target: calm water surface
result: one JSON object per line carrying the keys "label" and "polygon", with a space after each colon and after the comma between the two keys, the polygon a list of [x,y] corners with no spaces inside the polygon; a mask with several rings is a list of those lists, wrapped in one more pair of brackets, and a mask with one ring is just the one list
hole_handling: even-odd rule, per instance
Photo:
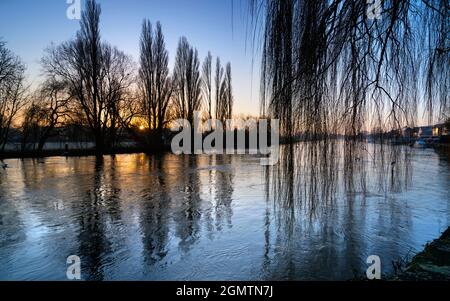
{"label": "calm water surface", "polygon": [[[389,168],[380,171],[370,162],[365,169],[363,191],[359,183],[350,192],[341,166],[336,166],[337,182],[332,200],[323,202],[319,199],[316,206],[302,206],[301,200],[288,205],[276,194],[281,193],[269,187],[266,169],[259,164],[259,158],[250,155],[182,156],[171,155],[149,156],[143,154],[74,158],[55,157],[43,159],[6,160],[10,168],[0,171],[0,280],[66,280],[66,260],[69,255],[77,255],[81,258],[82,280],[280,280],[284,279],[307,280],[348,279],[365,272],[367,255],[380,255],[384,275],[392,272],[392,261],[407,257],[421,250],[426,242],[435,238],[450,225],[450,165],[448,152],[429,149],[412,149],[408,152],[409,164],[406,172],[396,173],[397,185],[389,184]],[[318,178],[313,185],[325,185],[328,179]],[[352,180],[358,183],[360,175]],[[304,182],[292,184],[301,187]]]}

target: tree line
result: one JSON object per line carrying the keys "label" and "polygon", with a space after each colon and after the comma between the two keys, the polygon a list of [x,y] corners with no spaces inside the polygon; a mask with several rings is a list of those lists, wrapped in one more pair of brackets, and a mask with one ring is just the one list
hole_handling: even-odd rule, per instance
{"label": "tree line", "polygon": [[[166,46],[161,24],[157,22],[155,28],[149,20],[143,21],[139,45],[140,53],[138,64],[134,63],[132,58],[116,47],[101,39],[100,25],[101,7],[95,0],[89,0],[86,4],[80,20],[80,28],[74,38],[58,45],[52,45],[47,48],[41,62],[44,78],[37,89],[31,90],[25,83],[25,64],[7,48],[5,42],[0,42],[0,153],[4,152],[13,126],[19,126],[22,136],[22,151],[26,148],[29,142],[37,143],[37,152],[41,153],[47,140],[61,129],[68,126],[77,126],[87,130],[87,134],[95,144],[96,153],[102,154],[105,150],[117,147],[125,135],[131,136],[134,140],[149,149],[161,149],[164,143],[164,133],[172,120],[181,118],[193,122],[195,111],[201,111],[204,119],[215,117],[220,120],[231,119],[233,103],[231,64],[222,67],[221,60],[217,57],[213,76],[213,58],[209,51],[201,67],[197,49],[190,44],[186,37],[180,37],[176,51],[175,63],[171,73],[169,67],[169,55]],[[215,101],[215,115],[213,115],[213,101]]]}

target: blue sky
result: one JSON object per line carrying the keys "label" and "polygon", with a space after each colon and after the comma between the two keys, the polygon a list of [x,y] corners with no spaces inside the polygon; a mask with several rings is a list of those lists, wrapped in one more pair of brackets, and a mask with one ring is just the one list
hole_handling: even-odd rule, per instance
{"label": "blue sky", "polygon": [[[170,57],[170,66],[172,70],[177,43],[181,36],[186,36],[191,44],[198,49],[201,62],[210,50],[214,58],[219,55],[223,63],[230,61],[232,66],[235,102],[235,112],[256,115],[259,110],[259,57],[253,49],[252,40],[248,37],[251,31],[247,25],[246,2],[241,0],[98,0],[102,7],[101,24],[102,39],[109,42],[133,57],[136,63],[139,55],[139,39],[142,22],[145,17],[153,23],[161,21]],[[7,43],[7,47],[23,59],[28,69],[27,73],[29,81],[35,86],[40,80],[40,66],[39,62],[45,48],[53,42],[57,44],[73,37],[79,27],[79,21],[67,19],[66,11],[69,6],[66,0],[0,0],[0,38]],[[81,6],[84,7],[85,0],[81,0]]]}

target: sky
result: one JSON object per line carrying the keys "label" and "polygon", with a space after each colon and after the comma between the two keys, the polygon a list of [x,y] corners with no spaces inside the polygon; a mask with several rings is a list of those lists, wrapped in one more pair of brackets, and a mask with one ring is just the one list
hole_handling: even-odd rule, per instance
{"label": "sky", "polygon": [[[160,20],[166,41],[166,46],[169,52],[169,66],[172,71],[174,63],[174,57],[179,38],[184,35],[198,51],[201,64],[209,50],[213,56],[213,64],[216,57],[220,56],[223,66],[227,62],[231,62],[235,103],[234,108],[235,114],[244,114],[259,115],[259,74],[260,58],[251,39],[251,29],[248,24],[249,19],[245,1],[237,0],[96,0],[101,6],[102,12],[100,21],[102,40],[108,42],[133,57],[136,64],[139,56],[139,41],[143,19],[147,18],[154,24]],[[27,78],[32,86],[37,86],[42,80],[40,61],[44,53],[44,49],[53,43],[58,44],[74,37],[79,27],[79,20],[72,20],[67,17],[67,11],[73,0],[0,0],[0,39],[7,43],[7,47],[22,59],[27,67]],[[86,0],[80,0],[82,9]]]}

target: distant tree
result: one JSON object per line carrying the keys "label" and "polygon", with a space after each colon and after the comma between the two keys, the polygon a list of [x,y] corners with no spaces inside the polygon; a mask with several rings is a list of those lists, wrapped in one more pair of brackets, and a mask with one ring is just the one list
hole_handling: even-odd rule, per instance
{"label": "distant tree", "polygon": [[217,57],[216,62],[215,83],[215,99],[216,97],[215,111],[216,119],[221,120],[223,120],[223,113],[221,105],[221,85],[224,71],[221,65],[220,59],[221,58]]}
{"label": "distant tree", "polygon": [[450,117],[447,117],[447,118],[444,123],[444,126],[445,124],[446,129],[450,131]]}
{"label": "distant tree", "polygon": [[182,37],[179,42],[176,55],[174,73],[175,104],[176,117],[185,119],[193,125],[194,111],[198,111],[201,110],[202,101],[201,88],[201,81],[200,77],[198,53],[197,50],[190,46],[186,38]]}
{"label": "distant tree", "polygon": [[44,117],[45,113],[45,110],[37,104],[33,102],[33,103],[24,110],[23,115],[22,123],[20,128],[22,133],[21,146],[21,151],[23,152],[30,149],[30,143],[32,151],[35,149],[35,145],[39,138],[41,126],[40,121],[46,118]]}
{"label": "distant tree", "polygon": [[41,117],[39,121],[41,129],[39,137],[37,149],[38,153],[41,153],[46,142],[51,136],[55,134],[55,128],[63,124],[64,121],[67,120],[71,112],[70,102],[72,98],[68,92],[66,83],[57,81],[51,78],[45,81],[42,85],[38,95],[38,107],[40,108],[41,114],[37,115]]}
{"label": "distant tree", "polygon": [[232,85],[231,64],[232,63],[227,63],[225,71],[225,77],[222,85],[224,86],[223,88],[224,92],[223,96],[224,110],[226,115],[226,119],[231,119],[232,117],[233,109],[233,105],[234,99],[233,101]]}
{"label": "distant tree", "polygon": [[18,57],[13,54],[9,49],[7,49],[4,42],[0,41],[0,152],[4,152],[5,147],[9,137],[10,129],[13,124],[15,117],[17,117],[19,110],[22,108],[26,101],[24,78],[25,67]]}
{"label": "distant tree", "polygon": [[140,136],[136,136],[135,122],[135,118],[141,116],[142,108],[140,101],[140,97],[137,89],[129,89],[124,93],[121,101],[119,102],[117,112],[117,117],[119,121],[118,133],[116,134],[117,140],[128,134],[132,134],[136,138],[140,138]]}
{"label": "distant tree", "polygon": [[[219,88],[216,92],[216,118],[221,121],[224,126],[227,119],[231,119],[232,117],[233,100],[232,87],[231,66],[230,62],[226,64],[225,74],[222,67],[220,67],[220,62],[218,59],[216,70],[216,89]],[[224,76],[222,75],[224,72]]]}
{"label": "distant tree", "polygon": [[207,103],[208,116],[208,120],[212,118],[212,57],[210,52],[208,52],[208,54],[205,59],[202,66],[202,89],[204,98]]}
{"label": "distant tree", "polygon": [[172,91],[172,84],[169,76],[168,59],[168,52],[165,45],[164,36],[161,28],[161,24],[157,21],[155,33],[149,20],[144,20],[141,34],[140,51],[139,87],[141,92],[141,99],[142,113],[149,128],[155,130],[159,140],[162,135],[163,128],[168,122],[166,114],[171,97]]}

